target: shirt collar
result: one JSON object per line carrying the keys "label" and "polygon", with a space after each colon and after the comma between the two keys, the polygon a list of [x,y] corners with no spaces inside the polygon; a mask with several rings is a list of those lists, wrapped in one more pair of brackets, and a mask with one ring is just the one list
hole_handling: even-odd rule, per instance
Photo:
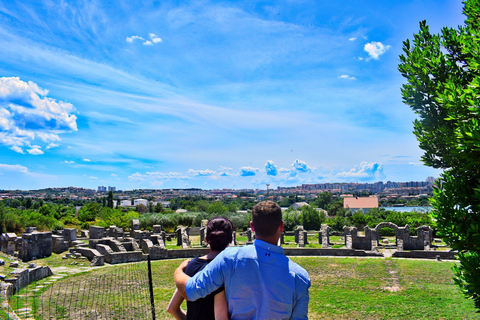
{"label": "shirt collar", "polygon": [[258,239],[257,238],[254,242],[254,244],[255,246],[275,253],[282,254],[283,254],[283,248],[266,242]]}

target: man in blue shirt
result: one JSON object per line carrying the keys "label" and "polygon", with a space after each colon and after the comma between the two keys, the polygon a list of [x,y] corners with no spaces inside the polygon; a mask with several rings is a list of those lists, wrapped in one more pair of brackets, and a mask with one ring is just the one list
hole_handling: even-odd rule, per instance
{"label": "man in blue shirt", "polygon": [[282,213],[280,207],[272,201],[265,201],[258,204],[253,208],[252,215],[251,227],[255,232],[256,239],[253,245],[228,248],[218,255],[208,266],[191,278],[184,273],[185,262],[180,265],[175,272],[175,282],[180,293],[189,300],[194,301],[209,294],[224,285],[230,319],[308,319],[308,309],[310,280],[306,271],[283,254],[283,249],[277,245],[283,228]]}

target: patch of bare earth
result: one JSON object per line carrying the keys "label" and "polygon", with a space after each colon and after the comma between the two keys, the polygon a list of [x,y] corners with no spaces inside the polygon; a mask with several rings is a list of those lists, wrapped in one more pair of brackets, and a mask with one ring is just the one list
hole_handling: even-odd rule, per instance
{"label": "patch of bare earth", "polygon": [[398,271],[394,270],[391,270],[395,267],[394,266],[393,262],[390,260],[386,260],[386,272],[387,270],[389,277],[385,280],[391,285],[384,286],[382,289],[386,291],[393,292],[398,292],[404,289],[400,286],[399,276],[398,275]]}

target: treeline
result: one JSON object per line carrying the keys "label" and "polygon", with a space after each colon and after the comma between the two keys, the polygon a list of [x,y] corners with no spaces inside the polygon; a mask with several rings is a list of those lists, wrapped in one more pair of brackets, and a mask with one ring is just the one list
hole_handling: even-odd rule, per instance
{"label": "treeline", "polygon": [[[171,199],[169,208],[163,208],[159,202],[155,206],[151,201],[147,206],[143,205],[128,209],[113,206],[113,198],[111,193],[108,197],[100,198],[99,201],[85,203],[77,213],[73,202],[67,205],[53,203],[40,199],[36,200],[31,198],[7,200],[0,201],[0,231],[21,233],[27,226],[33,226],[40,230],[54,230],[72,227],[79,229],[87,229],[92,225],[102,226],[107,228],[112,225],[128,230],[132,219],[139,219],[141,228],[145,230],[151,230],[153,225],[161,225],[165,231],[172,232],[178,225],[191,226],[200,226],[202,220],[207,220],[216,216],[226,216],[232,221],[236,229],[248,229],[251,218],[251,209],[257,202],[250,198],[226,199],[219,201],[201,196],[193,196]],[[302,224],[306,230],[319,230],[322,224],[326,223],[334,231],[342,231],[344,226],[365,226],[374,227],[381,222],[392,222],[399,226],[410,225],[412,234],[417,226],[426,225],[435,226],[427,212],[408,212],[386,211],[382,209],[373,209],[365,213],[361,210],[354,212],[349,209],[343,209],[343,198],[334,198],[328,191],[319,195],[307,205],[294,210],[290,205],[300,200],[295,195],[291,195],[278,202],[281,207],[290,207],[282,213],[286,230],[290,231]],[[184,209],[188,212],[176,213],[176,209]]]}

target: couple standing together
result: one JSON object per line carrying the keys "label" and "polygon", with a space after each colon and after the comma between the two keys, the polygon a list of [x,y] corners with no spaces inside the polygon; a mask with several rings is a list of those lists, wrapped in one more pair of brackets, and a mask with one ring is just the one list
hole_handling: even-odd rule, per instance
{"label": "couple standing together", "polygon": [[265,201],[258,204],[253,208],[250,226],[255,232],[256,239],[253,245],[226,248],[232,239],[233,226],[229,219],[223,218],[214,218],[208,222],[206,239],[210,246],[210,253],[206,256],[183,262],[176,270],[174,275],[177,289],[169,305],[168,311],[178,319],[185,319],[185,313],[179,307],[185,297],[187,301],[187,319],[308,319],[308,309],[310,280],[306,271],[283,254],[283,249],[277,245],[283,229],[283,225],[281,208],[273,201]]}

